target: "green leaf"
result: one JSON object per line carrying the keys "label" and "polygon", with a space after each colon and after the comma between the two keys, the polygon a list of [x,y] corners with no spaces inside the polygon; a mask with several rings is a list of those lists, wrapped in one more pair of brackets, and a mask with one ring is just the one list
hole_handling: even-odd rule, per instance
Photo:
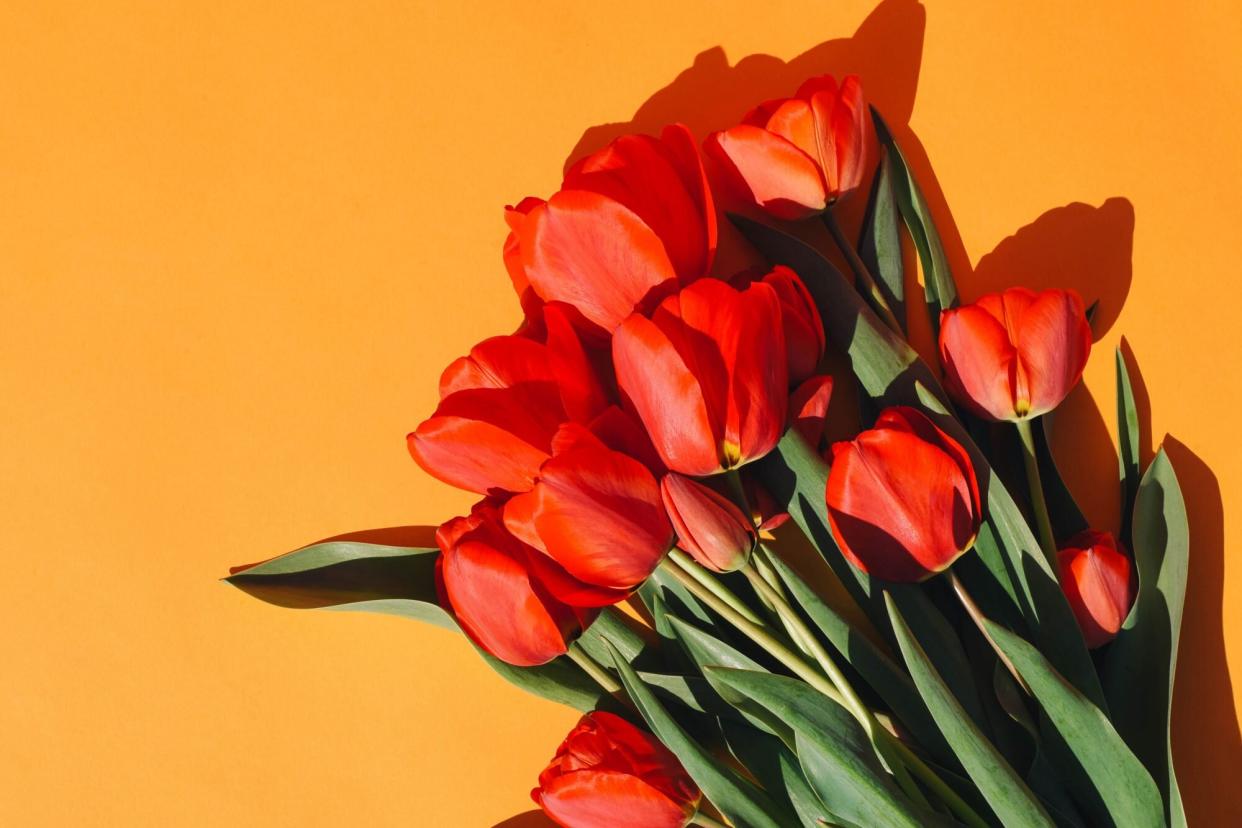
{"label": "green leaf", "polygon": [[1130,828],[1144,828],[1164,825],[1164,804],[1152,776],[1126,745],[1103,712],[1057,672],[1047,658],[1021,637],[990,621],[984,621],[988,633],[1010,660],[1030,689],[1066,749],[1058,752],[1057,761],[1069,765],[1060,769],[1060,775],[1098,824]]}
{"label": "green leaf", "polygon": [[[813,248],[784,232],[741,216],[730,216],[744,235],[772,262],[789,266],[799,274],[817,304],[828,335],[835,345],[847,353],[864,391],[881,405],[905,404],[920,407],[969,452],[987,505],[985,520],[991,525],[990,537],[1000,547],[982,558],[998,588],[1008,594],[1007,579],[1022,619],[1061,671],[1101,706],[1105,705],[1098,677],[1066,598],[1020,509],[959,421],[952,416],[945,395],[933,374],[906,342],[881,322],[842,275]],[[807,491],[818,484],[818,478],[807,484],[786,479],[798,475],[802,458],[783,456],[789,443],[780,444],[771,463],[765,458],[758,471],[772,484],[774,496],[789,495],[789,510],[836,570],[842,572],[833,560],[840,555],[808,521],[808,510],[822,509],[823,492]],[[886,625],[886,617],[863,578],[841,579],[878,625]],[[901,608],[916,630],[921,626],[904,604]],[[941,657],[928,647],[935,662],[942,665]]]}
{"label": "green leaf", "polygon": [[[942,242],[934,224],[929,207],[887,125],[875,108],[870,107],[878,141],[892,165],[892,180],[896,204],[911,236],[920,259],[924,276],[926,302],[939,311],[955,307],[958,302],[957,289],[946,258]],[[938,313],[932,312],[933,329],[939,330]]]}
{"label": "green leaf", "polygon": [[823,601],[803,579],[777,555],[769,555],[770,562],[796,603],[801,607],[817,629],[879,696],[921,746],[941,763],[956,764],[951,752],[909,676],[881,649],[866,636],[859,633],[835,610]]}
{"label": "green leaf", "polygon": [[1124,355],[1120,347],[1116,351],[1117,408],[1119,450],[1118,454],[1121,494],[1122,542],[1128,546],[1131,542],[1131,528],[1135,502],[1140,483],[1140,425],[1131,382]]}
{"label": "green leaf", "polygon": [[866,212],[863,219],[857,251],[868,270],[875,278],[896,318],[904,324],[906,318],[904,278],[904,263],[899,222],[899,214],[894,197],[892,163],[887,152],[881,149],[881,162],[874,177]]}
{"label": "green leaf", "polygon": [[708,668],[713,680],[732,687],[738,696],[768,709],[774,717],[787,723],[796,734],[796,752],[806,777],[821,800],[831,812],[857,825],[895,828],[924,826],[932,815],[922,812],[907,800],[881,765],[868,738],[851,714],[838,704],[801,681],[768,673],[724,668]]}
{"label": "green leaf", "polygon": [[1090,527],[1088,523],[1062,476],[1051,450],[1052,430],[1055,423],[1055,412],[1051,412],[1038,418],[1038,424],[1033,430],[1034,441],[1039,469],[1054,535],[1062,541]]}
{"label": "green leaf", "polygon": [[613,650],[612,659],[627,693],[657,738],[676,755],[687,772],[711,802],[738,828],[778,828],[795,824],[793,816],[775,804],[769,796],[722,763],[691,738],[626,661],[619,651]]}
{"label": "green leaf", "polygon": [[796,754],[779,739],[734,721],[722,720],[721,725],[730,752],[750,772],[769,794],[787,804],[799,816],[801,825],[812,826],[827,824],[849,828],[843,821],[827,809],[806,780]]}
{"label": "green leaf", "polygon": [[433,572],[439,549],[389,546],[368,543],[339,541],[316,544],[234,572],[224,580],[256,598],[275,605],[290,608],[315,608],[374,612],[397,615],[427,622],[449,629],[456,629],[455,623],[438,605]]}
{"label": "green leaf", "polygon": [[1042,826],[1052,828],[1052,821],[1039,801],[1000,753],[971,721],[916,640],[895,604],[889,599],[888,607],[901,650],[915,683],[935,720],[967,773],[974,781],[994,812],[1005,826]]}
{"label": "green leaf", "polygon": [[1151,773],[1166,799],[1166,814],[1172,826],[1185,824],[1172,758],[1170,738],[1170,711],[1186,585],[1189,548],[1188,518],[1178,480],[1166,453],[1161,448],[1144,476],[1136,496],[1131,539],[1138,576],[1138,592],[1133,607],[1114,641],[1107,648],[1104,673],[1105,685],[1116,728]]}
{"label": "green leaf", "polygon": [[[434,576],[437,549],[341,541],[316,544],[240,570],[224,580],[260,600],[282,607],[376,612],[429,622],[447,629],[458,630],[455,620],[438,605]],[[475,647],[487,663],[506,680],[535,695],[585,711],[592,710],[606,697],[592,679],[565,656],[538,667],[517,667],[506,663]]]}

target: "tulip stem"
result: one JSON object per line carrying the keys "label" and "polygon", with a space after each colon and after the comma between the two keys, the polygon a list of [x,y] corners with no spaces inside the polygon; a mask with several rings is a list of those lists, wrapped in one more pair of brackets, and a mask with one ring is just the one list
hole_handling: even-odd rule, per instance
{"label": "tulip stem", "polygon": [[950,568],[947,573],[951,585],[959,601],[980,632],[1017,683],[1030,696],[1032,691],[1021,676],[1012,662],[999,646],[988,631],[984,623],[984,615],[954,571]]}
{"label": "tulip stem", "polygon": [[[701,566],[683,554],[676,558],[672,554],[663,565],[668,574],[684,586],[696,597],[751,639],[808,684],[849,711],[850,706],[832,681],[775,638],[767,629],[744,618],[691,573]],[[867,710],[867,716],[874,725],[874,731],[880,742],[895,758],[889,762],[898,780],[909,779],[902,770],[909,769],[953,811],[961,821],[973,828],[986,828],[986,824],[971,807],[907,746],[891,732],[879,725],[871,711]],[[916,801],[925,801],[921,792],[914,788]],[[711,576],[704,571],[702,577],[712,581]]]}
{"label": "tulip stem", "polygon": [[1049,516],[1041,479],[1030,420],[1021,418],[1015,422],[1023,447],[1023,457],[1030,497],[1042,549],[1055,576],[1057,572],[1056,543]]}
{"label": "tulip stem", "polygon": [[823,221],[863,289],[864,295],[875,310],[889,327],[900,336],[904,337],[903,331],[893,311],[872,275],[857,253],[854,247],[845,236],[832,210],[828,209],[823,214]]}
{"label": "tulip stem", "polygon": [[669,553],[668,557],[678,564],[679,570],[694,578],[697,583],[711,592],[720,601],[728,604],[731,610],[752,624],[761,627],[764,623],[762,619],[717,579],[712,577],[705,568],[699,565],[688,555],[680,549],[674,548]]}
{"label": "tulip stem", "polygon": [[[772,589],[776,591],[787,604],[788,596],[781,583],[779,576],[774,569],[768,559],[768,551],[762,544],[758,544],[752,556],[752,560],[759,573]],[[798,626],[794,625],[780,612],[778,607],[772,606],[789,636],[804,654],[813,656],[812,643]]]}
{"label": "tulip stem", "polygon": [[595,661],[581,646],[579,642],[574,641],[568,648],[567,655],[594,680],[603,690],[611,695],[618,696],[622,693],[622,688],[618,681],[602,666]]}
{"label": "tulip stem", "polygon": [[693,818],[690,824],[693,825],[703,826],[703,828],[729,828],[731,827],[701,812],[697,812]]}
{"label": "tulip stem", "polygon": [[739,470],[736,467],[725,472],[724,477],[731,499],[743,513],[747,519],[753,521],[753,515],[751,511]]}

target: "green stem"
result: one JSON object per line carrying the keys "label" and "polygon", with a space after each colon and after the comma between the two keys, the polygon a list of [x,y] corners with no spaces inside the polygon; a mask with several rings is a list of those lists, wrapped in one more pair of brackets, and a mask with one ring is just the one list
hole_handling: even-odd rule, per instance
{"label": "green stem", "polygon": [[954,571],[950,568],[947,574],[953,589],[959,601],[980,632],[1018,684],[1030,696],[1031,691],[1018,672],[1015,666],[989,633],[984,623],[984,615]]}
{"label": "green stem", "polygon": [[[764,545],[758,544],[751,559],[759,573],[772,589],[776,591],[784,601],[788,602],[788,597],[778,575],[768,559],[768,553]],[[791,625],[784,615],[780,613],[778,608],[772,605],[774,612],[791,639],[807,656],[813,656],[812,645],[796,626]]]}
{"label": "green stem", "polygon": [[1020,419],[1015,422],[1023,448],[1023,458],[1031,501],[1041,546],[1054,574],[1057,572],[1056,549],[1056,540],[1052,529],[1041,479],[1030,420]]}
{"label": "green stem", "polygon": [[823,221],[848,263],[869,302],[890,328],[900,336],[905,336],[895,315],[871,273],[858,255],[854,247],[845,236],[833,212],[830,208],[823,213]]}
{"label": "green stem", "polygon": [[621,694],[622,688],[618,681],[601,665],[596,662],[581,646],[578,642],[574,642],[568,647],[567,655],[593,679],[605,692],[615,696]]}
{"label": "green stem", "polygon": [[[682,554],[680,560],[672,557],[663,564],[665,571],[699,599],[815,689],[847,709],[852,709],[842,694],[828,678],[775,638],[763,627],[745,619],[683,567],[701,569],[697,563]],[[932,791],[965,823],[973,828],[987,828],[986,824],[971,807],[944,782],[936,773],[893,734],[876,723],[875,728],[884,750],[890,751],[893,758],[889,765],[907,768]],[[894,771],[899,781],[903,778],[900,771]],[[868,716],[874,722],[873,714],[868,710]],[[917,799],[924,801],[920,791]]]}
{"label": "green stem", "polygon": [[728,825],[698,811],[693,818],[690,824],[693,825],[703,826],[703,828],[731,828]]}
{"label": "green stem", "polygon": [[753,517],[741,478],[740,472],[736,467],[725,472],[724,476],[729,492],[730,499],[734,502],[749,520]]}
{"label": "green stem", "polygon": [[743,602],[682,550],[675,548],[669,552],[668,557],[678,565],[681,571],[689,574],[700,585],[713,593],[718,600],[727,603],[731,610],[752,624],[762,626],[764,622]]}

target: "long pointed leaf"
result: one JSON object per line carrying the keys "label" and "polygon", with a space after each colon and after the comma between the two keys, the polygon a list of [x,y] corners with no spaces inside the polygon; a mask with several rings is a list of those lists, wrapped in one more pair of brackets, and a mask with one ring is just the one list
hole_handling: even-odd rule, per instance
{"label": "long pointed leaf", "polygon": [[860,257],[881,288],[885,298],[904,328],[906,318],[904,263],[899,222],[900,218],[894,195],[892,162],[887,151],[881,150],[882,159],[874,178],[866,212],[864,216],[857,249]]}
{"label": "long pointed leaf", "polygon": [[1131,525],[1135,502],[1140,483],[1140,425],[1132,385],[1123,352],[1119,346],[1116,352],[1116,367],[1119,471],[1121,495],[1122,542],[1128,546],[1131,542]]}

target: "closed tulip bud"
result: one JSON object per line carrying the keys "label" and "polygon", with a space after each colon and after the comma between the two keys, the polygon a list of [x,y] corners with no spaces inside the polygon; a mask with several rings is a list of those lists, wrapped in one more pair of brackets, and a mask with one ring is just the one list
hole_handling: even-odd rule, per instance
{"label": "closed tulip bud", "polygon": [[757,539],[753,523],[732,501],[704,484],[676,473],[669,473],[661,480],[661,493],[665,507],[678,538],[678,546],[707,568],[720,573],[739,569],[746,563]]}
{"label": "closed tulip bud", "polygon": [[1039,416],[1057,407],[1080,380],[1091,348],[1092,336],[1081,299],[1075,291],[1055,289],[1038,293],[1019,287],[983,297],[973,304],[945,311],[942,316],[939,344],[949,392],[979,416],[996,421],[1014,421]]}
{"label": "closed tulip bud", "polygon": [[845,556],[860,569],[880,579],[897,582],[918,582],[946,569],[973,544],[981,522],[981,500],[974,470],[966,450],[917,409],[895,406],[882,411],[873,428],[860,433],[854,440],[836,444],[826,492],[829,523],[834,537]]}
{"label": "closed tulip bud", "polygon": [[621,824],[646,828],[685,828],[696,813],[701,793],[674,755],[649,734],[614,714],[596,711],[585,715],[561,744],[555,756],[539,777],[539,784],[531,793],[531,797],[553,821],[565,828],[615,828]]}
{"label": "closed tulip bud", "polygon": [[463,631],[483,650],[508,663],[522,667],[543,664],[567,652],[568,646],[595,617],[596,611],[572,607],[552,596],[539,570],[548,571],[554,564],[504,530],[496,503],[488,499],[476,505],[470,516],[454,518],[441,526],[435,535],[442,554],[437,561],[436,580],[442,606],[452,614]]}
{"label": "closed tulip bud", "polygon": [[709,136],[704,148],[730,171],[734,179],[745,187],[754,203],[778,219],[800,220],[821,212],[860,186],[866,164],[870,120],[857,76],[846,76],[839,86],[833,76],[827,75],[807,80],[792,98],[767,101],[746,114],[742,124]]}
{"label": "closed tulip bud", "polygon": [[704,476],[733,468],[769,453],[784,432],[788,398],[787,364],[779,299],[773,286],[757,281],[742,292],[717,279],[703,279],[664,300],[649,318],[638,313],[629,317],[614,333],[612,350],[618,386],[645,427],[666,468],[693,476]]}
{"label": "closed tulip bud", "polygon": [[1057,553],[1061,585],[1089,648],[1097,648],[1111,641],[1119,631],[1133,604],[1136,590],[1131,561],[1110,533],[1088,530],[1071,538]]}
{"label": "closed tulip bud", "polygon": [[717,233],[715,209],[698,150],[687,128],[678,124],[666,127],[661,136],[627,135],[572,165],[559,191],[545,202],[526,199],[506,214],[512,231],[505,247],[505,260],[520,296],[528,287],[540,301],[564,303],[576,309],[575,322],[597,341],[609,334],[635,309],[649,311],[656,301],[708,273],[715,253]]}

